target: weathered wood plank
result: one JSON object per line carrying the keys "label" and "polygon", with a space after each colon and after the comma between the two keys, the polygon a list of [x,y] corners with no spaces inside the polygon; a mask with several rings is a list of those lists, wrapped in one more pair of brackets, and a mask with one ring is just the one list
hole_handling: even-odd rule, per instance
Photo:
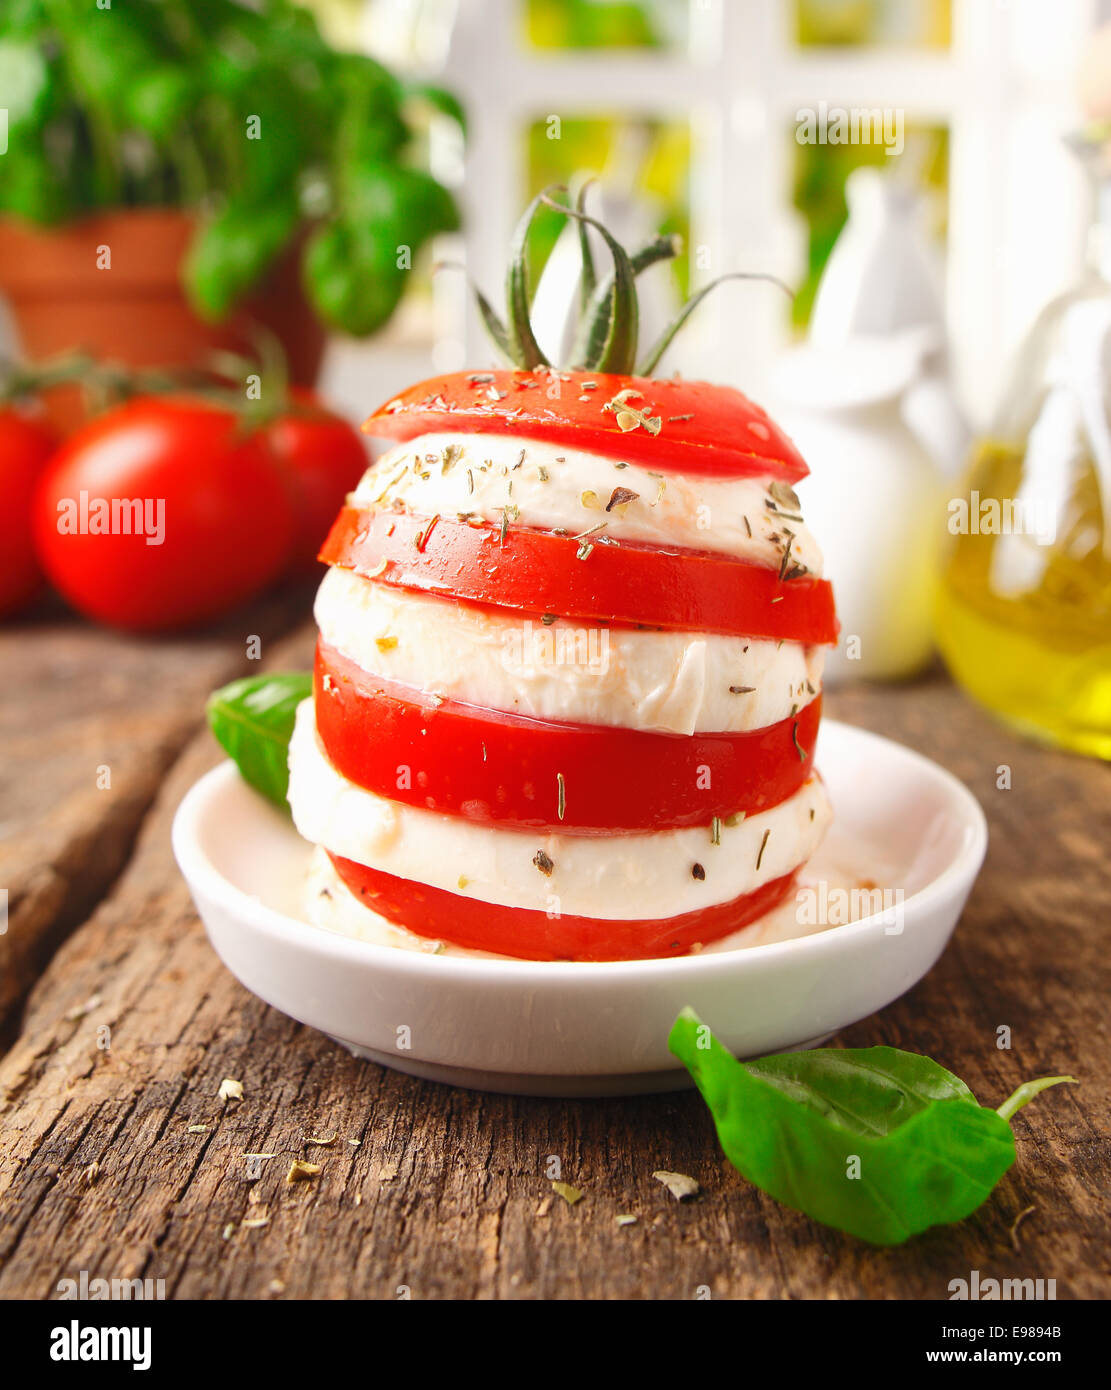
{"label": "weathered wood plank", "polygon": [[123,866],[137,832],[167,770],[197,726],[201,701],[209,689],[248,669],[247,638],[254,633],[265,647],[305,610],[305,592],[301,589],[258,604],[205,635],[162,640],[129,638],[64,616],[0,628],[0,747],[0,887],[8,891],[8,929],[0,937],[0,1023],[10,1013],[64,935],[85,918]]}
{"label": "weathered wood plank", "polygon": [[[953,945],[933,973],[905,999],[841,1035],[851,1046],[887,1042],[928,1053],[957,1071],[983,1100],[997,1103],[1023,1078],[1072,1070],[1085,1084],[1055,1091],[1016,1118],[1020,1160],[984,1209],[964,1225],[931,1233],[901,1249],[878,1251],[819,1227],[754,1191],[722,1161],[702,1102],[691,1094],[617,1101],[552,1101],[477,1095],[418,1081],[363,1063],[248,996],[221,967],[206,942],[169,856],[168,822],[184,790],[218,755],[204,739],[193,743],[165,783],[126,872],[109,898],[59,952],[30,998],[23,1034],[0,1066],[8,1098],[0,1122],[0,1296],[49,1297],[62,1276],[161,1277],[173,1297],[394,1297],[403,1285],[416,1297],[691,1297],[703,1285],[716,1297],[946,1297],[948,1282],[975,1269],[1001,1277],[1056,1278],[1059,1297],[1108,1296],[1108,1058],[1106,927],[1111,898],[1104,856],[1111,826],[1109,769],[1015,740],[938,678],[919,686],[853,690],[830,700],[834,713],[911,742],[964,777],[985,805],[994,834],[987,864]],[[650,1175],[660,1167],[693,1174],[705,1191],[680,1207]],[[551,1196],[544,1168],[552,1154],[587,1198],[572,1209]],[[294,1156],[321,1163],[319,1178],[288,1186],[285,1174]],[[225,1106],[216,1096],[224,1076],[243,1081],[245,1100]],[[996,767],[1011,765],[1013,790],[996,791]],[[245,1153],[272,1153],[253,1182]],[[307,658],[308,633],[278,663]],[[310,1147],[305,1138],[334,1130],[335,1145]],[[996,1048],[999,1026],[1012,1028],[1012,1049]],[[637,1214],[637,1225],[617,1228],[617,1213]],[[101,1028],[110,1029],[110,1049],[97,1048]]]}

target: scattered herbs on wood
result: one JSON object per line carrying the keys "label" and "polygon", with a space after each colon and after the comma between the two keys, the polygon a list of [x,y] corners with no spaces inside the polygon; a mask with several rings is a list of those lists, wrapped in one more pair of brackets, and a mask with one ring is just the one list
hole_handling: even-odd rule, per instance
{"label": "scattered herbs on wood", "polygon": [[656,1170],[652,1175],[654,1179],[663,1185],[677,1201],[683,1201],[698,1194],[701,1189],[697,1180],[685,1174],[663,1170]]}

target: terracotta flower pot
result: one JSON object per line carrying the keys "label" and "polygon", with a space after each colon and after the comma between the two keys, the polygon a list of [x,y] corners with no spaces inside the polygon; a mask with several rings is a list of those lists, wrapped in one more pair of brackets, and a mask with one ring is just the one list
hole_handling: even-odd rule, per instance
{"label": "terracotta flower pot", "polygon": [[[195,224],[187,214],[171,209],[128,209],[101,215],[53,229],[41,229],[13,219],[0,218],[0,293],[9,300],[23,352],[33,360],[80,348],[98,357],[136,367],[196,366],[214,349],[249,350],[249,327],[253,321],[271,329],[285,348],[293,383],[310,386],[315,382],[325,346],[325,331],[309,307],[299,281],[298,256],[292,252],[279,263],[257,293],[227,322],[214,325],[200,321],[188,304],[181,283],[181,268]],[[56,427],[71,430],[83,415],[79,392],[68,387],[51,393],[46,406]],[[98,269],[98,247],[111,249],[111,269]]]}

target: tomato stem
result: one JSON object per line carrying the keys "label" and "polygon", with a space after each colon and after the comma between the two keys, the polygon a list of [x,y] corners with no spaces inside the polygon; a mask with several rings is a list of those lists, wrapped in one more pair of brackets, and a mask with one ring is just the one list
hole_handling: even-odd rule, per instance
{"label": "tomato stem", "polygon": [[763,280],[778,286],[792,299],[792,291],[781,281],[769,274],[761,272],[735,272],[718,277],[689,298],[666,328],[637,369],[639,375],[650,376],[675,337],[697,307],[718,285],[730,280]]}
{"label": "tomato stem", "polygon": [[82,352],[71,352],[39,362],[16,364],[7,360],[0,361],[0,403],[8,404],[28,399],[45,390],[85,379],[94,367],[92,359]]}
{"label": "tomato stem", "polygon": [[[114,362],[98,361],[85,352],[71,352],[37,362],[14,363],[0,358],[0,405],[25,401],[63,385],[80,386],[90,415],[98,413],[135,396],[186,394],[239,415],[244,433],[253,433],[290,409],[290,384],[285,355],[276,337],[262,328],[252,333],[254,356],[227,351],[212,353],[204,364],[194,368],[133,368]],[[258,395],[250,395],[249,378],[259,377]]]}
{"label": "tomato stem", "polygon": [[508,338],[511,360],[527,370],[551,365],[537,343],[531,325],[527,262],[528,237],[536,214],[542,204],[549,203],[548,190],[544,190],[531,201],[517,226],[512,243],[507,278]]}
{"label": "tomato stem", "polygon": [[[591,178],[580,185],[572,205],[553,196],[568,191],[561,185],[548,186],[532,199],[514,231],[506,282],[507,311],[504,321],[472,280],[471,285],[485,329],[501,355],[516,369],[530,371],[552,366],[537,341],[531,325],[528,273],[528,244],[537,211],[543,206],[577,222],[581,261],[576,324],[569,368],[554,369],[649,376],[684,324],[706,296],[721,283],[734,279],[763,280],[777,285],[791,297],[791,290],[774,276],[760,272],[735,272],[718,277],[689,298],[638,366],[639,309],[635,278],[650,266],[679,254],[682,241],[676,236],[658,236],[631,256],[600,221],[585,212],[585,197]],[[612,274],[598,281],[588,234],[591,226],[603,237],[614,261]]]}

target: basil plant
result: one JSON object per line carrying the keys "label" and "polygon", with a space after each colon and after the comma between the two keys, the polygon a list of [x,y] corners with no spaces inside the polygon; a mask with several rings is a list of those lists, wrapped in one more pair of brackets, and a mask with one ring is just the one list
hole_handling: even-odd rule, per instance
{"label": "basil plant", "polygon": [[213,321],[225,317],[289,248],[303,244],[303,285],[320,318],[342,331],[365,336],[383,325],[399,302],[411,258],[429,237],[458,226],[454,199],[415,159],[412,106],[422,101],[462,122],[456,100],[438,88],[405,85],[372,58],[331,48],[308,11],[288,0],[126,0],[102,6],[94,0],[1,0],[0,93],[8,114],[8,149],[0,161],[0,212],[48,227],[97,212],[140,207],[177,207],[197,214],[198,226],[185,268],[186,290],[196,312]]}

